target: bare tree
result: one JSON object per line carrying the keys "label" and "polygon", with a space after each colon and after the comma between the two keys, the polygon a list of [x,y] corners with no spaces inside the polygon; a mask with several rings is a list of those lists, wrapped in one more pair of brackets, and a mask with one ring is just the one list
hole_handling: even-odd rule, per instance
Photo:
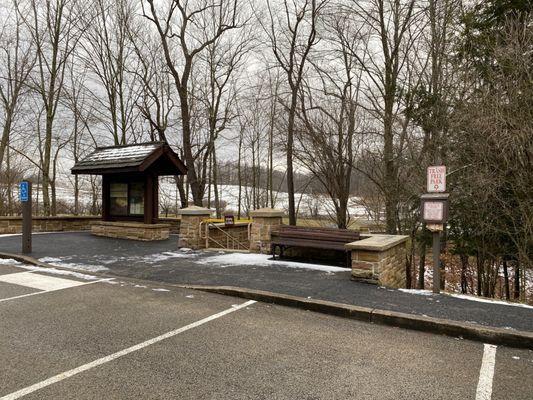
{"label": "bare tree", "polygon": [[91,0],[91,6],[83,16],[86,27],[76,55],[89,69],[95,79],[87,88],[92,92],[94,101],[100,105],[94,109],[99,115],[101,120],[111,134],[115,145],[125,144],[136,135],[135,126],[138,118],[135,106],[139,95],[140,86],[136,72],[140,65],[140,60],[130,39],[134,37],[140,37],[136,33],[137,27],[134,20],[136,9],[135,3],[130,0],[121,0],[110,2],[103,0]]}
{"label": "bare tree", "polygon": [[[415,8],[415,0],[402,1],[394,0],[372,0],[364,2],[360,2],[353,0],[351,4],[351,9],[360,19],[367,26],[371,39],[364,52],[366,58],[359,52],[354,53],[371,83],[369,88],[365,92],[367,103],[381,125],[382,149],[381,159],[382,165],[380,179],[385,201],[386,227],[388,233],[395,234],[398,229],[399,214],[398,185],[398,159],[394,149],[397,136],[397,118],[400,111],[400,106],[403,73],[406,65],[409,61],[410,51],[420,31],[416,25],[419,19],[420,13]],[[379,53],[373,50],[379,48]]]}
{"label": "bare tree", "polygon": [[[60,103],[64,85],[65,70],[68,60],[71,55],[80,36],[79,15],[80,11],[75,0],[58,0],[54,2],[48,1],[29,0],[16,2],[16,7],[21,19],[24,23],[36,52],[36,73],[30,75],[30,86],[40,98],[44,110],[45,128],[42,146],[43,150],[42,167],[43,210],[46,215],[55,214],[56,210],[51,205],[50,189],[53,184],[51,165],[53,157],[52,141],[57,110]],[[55,203],[54,198],[51,203]]]}
{"label": "bare tree", "polygon": [[[207,166],[212,165],[209,172],[210,190],[213,185],[215,207],[218,218],[221,214],[221,210],[219,198],[217,170],[218,168],[216,146],[217,140],[231,124],[236,114],[236,104],[239,81],[238,76],[255,41],[252,25],[244,23],[238,35],[223,36],[208,45],[205,50],[198,57],[196,70],[199,77],[198,89],[196,93],[198,105],[204,109],[207,116],[207,124],[206,137],[199,144],[204,143],[205,151],[202,146],[196,151],[204,156],[198,158],[197,169],[200,173],[200,183],[205,186],[207,178]],[[206,12],[206,16],[213,25],[212,30],[216,29],[216,16],[211,13],[217,11],[213,8],[210,15]],[[209,31],[203,41],[209,40]]]}
{"label": "bare tree", "polygon": [[298,105],[298,95],[305,72],[307,60],[312,48],[318,43],[317,24],[322,11],[327,3],[327,0],[318,0],[288,1],[276,2],[272,0],[268,0],[267,5],[269,17],[269,24],[263,27],[269,39],[272,51],[279,67],[285,72],[289,89],[289,100],[283,105],[288,114],[286,144],[287,182],[289,209],[289,225],[296,225],[295,189],[294,182],[293,152],[296,110]]}
{"label": "bare tree", "polygon": [[165,10],[155,6],[154,0],[147,0],[142,3],[144,16],[154,24],[161,40],[163,51],[167,65],[174,80],[180,102],[183,153],[188,170],[188,183],[191,189],[194,204],[202,205],[205,190],[195,164],[200,154],[193,151],[194,142],[191,121],[191,100],[190,95],[191,85],[190,81],[194,62],[197,56],[222,37],[228,32],[240,28],[241,24],[239,17],[239,9],[242,5],[237,0],[216,2],[211,0],[173,0]]}
{"label": "bare tree", "polygon": [[[298,116],[301,122],[296,135],[299,145],[295,154],[299,161],[310,170],[321,183],[332,201],[334,210],[334,220],[339,228],[347,228],[349,221],[348,205],[351,192],[352,171],[360,141],[356,135],[361,124],[358,110],[359,94],[363,72],[353,54],[365,39],[359,32],[360,30],[347,15],[336,13],[328,18],[329,34],[324,46],[326,50],[321,51],[317,61],[311,60],[316,72],[316,78],[305,79],[301,92]],[[348,30],[354,30],[349,34]]]}
{"label": "bare tree", "polygon": [[[18,13],[14,12],[3,17],[0,29],[0,108],[2,112],[2,133],[0,139],[0,172],[7,178],[12,175],[10,161],[9,147],[11,139],[11,134],[21,109],[21,105],[24,96],[27,91],[26,81],[35,63],[34,48],[22,38],[23,23]],[[8,210],[11,210],[11,178],[3,182],[6,186],[5,192],[8,204]],[[0,195],[0,212],[4,212],[4,196]],[[6,161],[4,164],[4,156]]]}
{"label": "bare tree", "polygon": [[136,102],[136,106],[144,118],[148,123],[150,131],[150,139],[153,141],[157,140],[167,142],[167,129],[174,127],[175,123],[171,117],[176,110],[175,97],[175,88],[165,60],[162,52],[162,48],[159,37],[155,37],[149,29],[142,30],[137,29],[130,32],[130,42],[133,44],[140,66],[131,72],[136,74],[141,82],[142,88]]}

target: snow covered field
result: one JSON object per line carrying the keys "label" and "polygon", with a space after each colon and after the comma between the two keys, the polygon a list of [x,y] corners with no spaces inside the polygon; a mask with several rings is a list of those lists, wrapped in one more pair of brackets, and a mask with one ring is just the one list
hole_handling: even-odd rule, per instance
{"label": "snow covered field", "polygon": [[[298,209],[300,215],[316,215],[325,216],[334,214],[334,210],[333,205],[329,197],[325,195],[315,195],[296,193],[295,198]],[[160,199],[161,209],[165,206],[173,210],[176,204],[179,204],[179,195],[175,185],[170,179],[160,178]],[[226,205],[226,209],[234,210],[238,210],[239,188],[237,185],[219,185],[218,187],[220,200]],[[67,185],[57,186],[57,196],[58,202],[70,205],[74,205],[74,196],[73,189]],[[359,205],[360,199],[354,195],[349,201],[349,205],[348,209],[351,216],[358,218],[369,218],[368,214],[365,208]],[[285,192],[275,192],[275,208],[288,210],[288,194]],[[242,187],[241,200],[241,204],[243,209],[247,211],[252,188],[248,187]],[[92,196],[91,191],[81,186],[80,193],[80,203],[88,205],[92,200]],[[40,203],[42,203],[42,191],[38,188],[34,187],[33,197],[36,202],[38,198]],[[260,189],[260,197],[265,198],[267,197],[266,191]],[[211,198],[214,199],[213,189],[212,187]],[[15,194],[18,189],[14,188]]]}
{"label": "snow covered field", "polygon": [[[324,195],[315,195],[296,193],[295,198],[296,204],[301,215],[311,215],[316,214],[323,216],[334,214],[333,204],[328,196]],[[238,210],[239,188],[237,185],[218,185],[219,197],[226,205],[226,209]],[[175,204],[177,194],[175,185],[165,180],[160,180],[160,201]],[[349,200],[349,212],[352,217],[368,218],[368,214],[365,208],[357,204],[361,200],[355,196]],[[275,192],[274,196],[275,200],[275,208],[288,210],[288,194],[285,192]],[[251,187],[242,187],[241,202],[243,208],[247,209],[247,200],[251,195]],[[260,197],[265,198],[267,197],[266,191],[260,189]],[[212,191],[211,197],[213,200],[214,196]]]}

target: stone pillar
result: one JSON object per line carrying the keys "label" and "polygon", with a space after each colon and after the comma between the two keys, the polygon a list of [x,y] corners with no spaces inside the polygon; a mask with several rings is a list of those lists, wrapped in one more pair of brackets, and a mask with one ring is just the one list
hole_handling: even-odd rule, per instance
{"label": "stone pillar", "polygon": [[252,220],[250,243],[250,252],[256,253],[269,254],[270,252],[271,231],[282,224],[282,218],[284,215],[284,211],[270,208],[263,208],[249,212]]}
{"label": "stone pillar", "polygon": [[192,206],[179,210],[181,217],[179,233],[179,241],[178,243],[179,247],[185,247],[193,249],[200,249],[205,248],[205,239],[201,239],[200,227],[200,223],[210,217],[213,211],[206,208],[195,206]]}
{"label": "stone pillar", "polygon": [[407,236],[397,235],[364,235],[361,240],[347,244],[346,248],[351,251],[352,273],[352,280],[377,284],[393,288],[406,288],[405,260]]}

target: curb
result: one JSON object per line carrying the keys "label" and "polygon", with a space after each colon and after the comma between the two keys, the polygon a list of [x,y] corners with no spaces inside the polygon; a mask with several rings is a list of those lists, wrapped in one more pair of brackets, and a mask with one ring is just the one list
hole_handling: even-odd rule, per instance
{"label": "curb", "polygon": [[[312,299],[266,291],[229,286],[217,286],[173,284],[162,282],[157,283],[167,286],[237,297],[312,311],[365,322],[439,334],[448,336],[457,337],[493,344],[533,350],[533,332],[514,330],[507,330],[502,328],[490,327],[450,320],[365,307],[322,300]],[[54,266],[40,261],[30,256],[0,252],[0,258],[9,258],[21,262],[45,268],[50,268],[87,274],[87,271]],[[135,278],[113,276],[105,273],[89,272],[93,275],[109,278],[118,278],[138,281],[142,281]]]}
{"label": "curb", "polygon": [[513,330],[512,331],[501,328],[483,326],[451,320],[370,308],[322,300],[309,299],[295,296],[264,291],[227,286],[175,285],[182,288],[226,295],[302,309],[377,324],[439,334],[443,335],[463,338],[498,345],[504,345],[519,348],[533,349],[533,332]]}

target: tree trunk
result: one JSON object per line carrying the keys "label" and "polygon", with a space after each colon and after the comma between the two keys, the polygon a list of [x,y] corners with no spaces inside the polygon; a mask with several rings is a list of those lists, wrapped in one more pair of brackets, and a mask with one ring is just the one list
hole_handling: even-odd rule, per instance
{"label": "tree trunk", "polygon": [[[8,177],[6,193],[7,201],[7,214],[10,215],[14,215],[13,202],[13,196],[12,192],[13,184],[13,174],[9,173],[8,172]],[[11,169],[11,155],[9,147],[7,148],[6,149],[6,162],[7,170],[10,171]]]}
{"label": "tree trunk", "polygon": [[51,192],[51,204],[50,213],[52,216],[56,216],[57,214],[57,204],[56,189],[56,185],[55,178],[54,180],[50,182]]}
{"label": "tree trunk", "polygon": [[425,274],[426,252],[426,245],[425,241],[422,241],[420,247],[419,267],[418,278],[418,288],[420,289],[424,289],[425,287]]}
{"label": "tree trunk", "polygon": [[215,206],[216,212],[216,216],[217,218],[221,218],[221,211],[219,195],[218,188],[218,177],[216,153],[215,147],[213,145],[212,158],[212,178],[214,197]]}
{"label": "tree trunk", "polygon": [[339,204],[338,206],[336,220],[337,218],[337,225],[339,229],[347,229],[347,211],[348,197],[343,194],[339,199]]}
{"label": "tree trunk", "polygon": [[7,113],[3,128],[2,137],[0,143],[0,172],[2,169],[3,161],[7,146],[8,146],[11,127],[11,113]]}
{"label": "tree trunk", "polygon": [[[270,124],[271,124],[269,131],[268,159],[268,167],[267,184],[268,198],[270,203],[270,207],[274,209],[274,203],[273,180],[273,153],[274,145],[273,141],[274,133],[274,113],[272,113]],[[275,103],[276,100],[272,101]],[[274,109],[275,111],[275,106]]]}
{"label": "tree trunk", "polygon": [[236,218],[240,219],[241,217],[241,213],[242,191],[242,169],[241,164],[242,160],[242,149],[243,133],[241,130],[239,138],[238,155],[237,169],[238,179],[238,217]]}
{"label": "tree trunk", "polygon": [[210,153],[208,159],[208,171],[207,198],[207,208],[211,209],[211,198],[212,178],[213,169],[212,164],[212,153]]}
{"label": "tree trunk", "polygon": [[[405,269],[406,277],[406,287],[407,289],[411,289],[413,285],[413,265],[415,250],[415,246],[413,245],[412,244],[409,253],[409,255],[406,255],[406,271]],[[411,237],[411,244],[415,243],[414,238],[415,232],[412,232]]]}
{"label": "tree trunk", "polygon": [[74,215],[78,215],[79,213],[79,178],[77,174],[74,177]]}
{"label": "tree trunk", "polygon": [[10,154],[9,149],[10,148],[6,147],[5,154],[6,158],[5,177],[6,190],[5,191],[5,202],[3,196],[0,195],[0,211],[6,215],[10,215],[13,213],[12,204],[11,188],[12,186],[12,175],[10,171],[11,170],[10,161]]}
{"label": "tree trunk", "polygon": [[483,263],[478,255],[476,258],[477,279],[477,296],[481,296],[482,294],[482,290],[483,272],[483,268],[482,270]]}
{"label": "tree trunk", "polygon": [[183,148],[186,165],[188,169],[187,174],[188,182],[192,195],[194,205],[202,207],[203,196],[204,194],[197,176],[192,148],[191,135],[190,114],[188,97],[187,82],[182,82],[182,86],[178,90],[180,101],[180,107],[182,124],[183,140]]}
{"label": "tree trunk", "polygon": [[186,208],[188,205],[188,200],[186,191],[184,185],[185,187],[184,176],[182,175],[175,177],[175,181],[178,189],[180,200],[181,208]]}
{"label": "tree trunk", "polygon": [[468,259],[468,255],[467,255],[463,253],[460,254],[461,266],[461,293],[466,294],[468,288],[467,277]]}
{"label": "tree trunk", "polygon": [[289,211],[289,225],[296,225],[295,193],[294,188],[293,163],[294,131],[296,107],[297,103],[297,88],[292,87],[292,92],[291,105],[289,111],[288,123],[286,159],[287,163],[287,187]]}
{"label": "tree trunk", "polygon": [[509,280],[508,269],[507,260],[503,260],[504,283],[504,288],[505,298],[506,300],[510,300],[510,293]]}
{"label": "tree trunk", "polygon": [[51,157],[52,135],[52,130],[53,118],[50,111],[47,111],[46,122],[46,129],[44,146],[43,171],[42,187],[43,201],[43,214],[48,217],[51,213],[50,195],[49,191],[50,185],[50,169]]}

